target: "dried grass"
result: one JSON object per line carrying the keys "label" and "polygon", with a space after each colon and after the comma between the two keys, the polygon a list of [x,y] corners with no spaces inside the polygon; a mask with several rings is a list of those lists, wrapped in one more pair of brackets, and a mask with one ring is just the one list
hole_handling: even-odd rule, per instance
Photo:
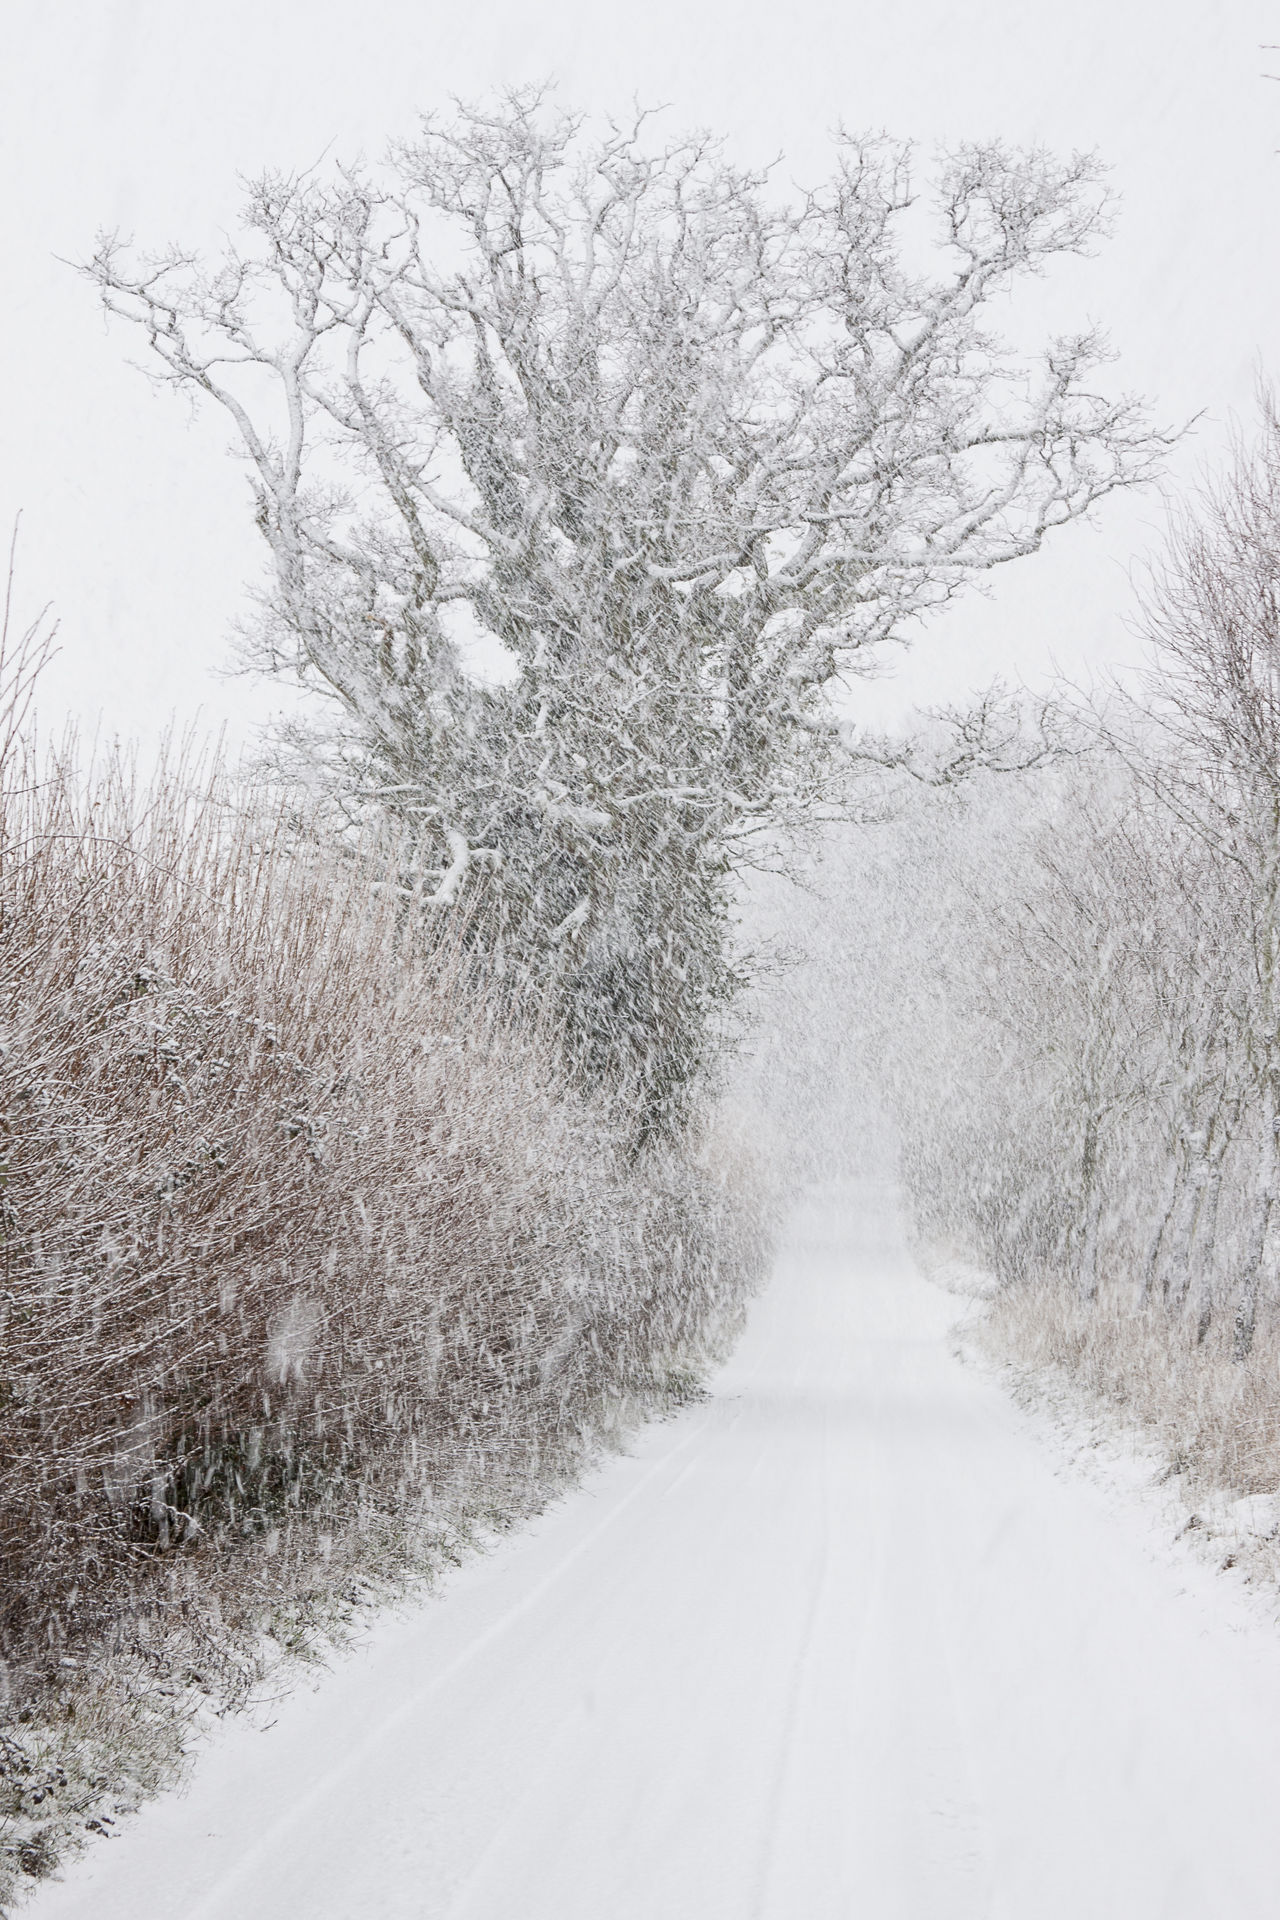
{"label": "dried grass", "polygon": [[1085,1303],[1069,1285],[1045,1280],[1006,1285],[997,1293],[974,1332],[990,1355],[1036,1372],[1057,1371],[1093,1399],[1154,1439],[1174,1470],[1185,1473],[1195,1491],[1241,1496],[1280,1492],[1280,1327],[1273,1314],[1260,1321],[1253,1349],[1245,1361],[1233,1359],[1231,1322],[1223,1315],[1199,1338],[1194,1318],[1155,1304],[1135,1307],[1133,1284],[1104,1283],[1095,1302]]}

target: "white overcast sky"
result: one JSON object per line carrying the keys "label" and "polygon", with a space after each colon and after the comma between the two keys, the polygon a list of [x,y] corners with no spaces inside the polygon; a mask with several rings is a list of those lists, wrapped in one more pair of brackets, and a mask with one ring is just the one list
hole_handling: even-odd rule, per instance
{"label": "white overcast sky", "polygon": [[[1266,80],[1280,8],[1247,0],[922,0],[894,7],[881,0],[655,0],[628,6],[605,0],[479,0],[443,6],[429,0],[8,0],[0,84],[4,298],[0,305],[0,525],[22,508],[22,603],[55,602],[63,649],[44,690],[44,715],[150,738],[171,718],[244,735],[276,698],[215,673],[260,554],[221,422],[191,419],[179,398],[154,391],[127,362],[135,344],[100,318],[92,290],[58,260],[85,257],[98,227],[119,228],[144,243],[207,243],[235,224],[238,174],[311,163],[323,152],[374,155],[423,108],[509,84],[553,78],[565,103],[592,111],[663,102],[670,126],[718,129],[745,162],[785,156],[783,172],[808,180],[824,170],[833,123],[912,136],[927,148],[966,136],[1100,150],[1124,203],[1116,236],[1096,260],[1071,267],[1038,297],[1053,331],[1099,321],[1119,353],[1115,382],[1148,393],[1166,421],[1206,416],[1171,476],[1183,484],[1220,449],[1232,417],[1247,420],[1259,371],[1279,376],[1280,85]],[[974,599],[930,628],[879,705],[952,696],[998,672],[1035,679],[1052,660],[1072,674],[1131,653],[1129,566],[1159,536],[1160,502],[1152,497],[1111,506],[1095,527],[1065,529],[1050,552],[1003,573],[993,600]]]}

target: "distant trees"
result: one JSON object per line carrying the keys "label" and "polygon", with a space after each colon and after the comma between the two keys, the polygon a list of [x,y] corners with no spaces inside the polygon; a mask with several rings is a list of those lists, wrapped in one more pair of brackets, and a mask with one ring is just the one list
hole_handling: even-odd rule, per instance
{"label": "distant trees", "polygon": [[[109,310],[141,328],[162,378],[225,409],[235,423],[272,569],[249,657],[328,696],[333,722],[304,741],[309,763],[349,815],[378,811],[401,837],[406,895],[427,910],[467,898],[495,967],[549,998],[579,1071],[634,1098],[641,1140],[679,1128],[738,976],[729,918],[733,874],[769,857],[830,801],[844,730],[829,696],[970,580],[1037,549],[1048,531],[1154,472],[1162,443],[1137,405],[1096,392],[1097,336],[1056,339],[1029,365],[993,338],[989,307],[1012,283],[1097,237],[1105,211],[1095,163],[978,145],[960,149],[941,167],[930,200],[936,271],[907,266],[903,235],[921,211],[905,146],[842,136],[830,180],[789,202],[704,139],[652,145],[644,121],[597,136],[528,95],[423,126],[379,168],[261,177],[249,192],[245,242],[208,265],[179,250],[137,259],[115,238],[104,238],[89,268]],[[479,633],[502,645],[510,669],[497,685],[467,671],[466,641]],[[981,761],[985,722],[968,745]]]}
{"label": "distant trees", "polygon": [[[1239,450],[1226,476],[1176,519],[1164,561],[1153,571],[1143,613],[1150,651],[1146,669],[1073,723],[1093,730],[1088,749],[1048,770],[930,797],[864,847],[851,849],[847,895],[865,950],[851,1005],[877,1039],[878,1074],[902,1129],[905,1168],[927,1231],[959,1239],[1007,1279],[1068,1279],[1087,1308],[1103,1289],[1141,1309],[1161,1302],[1202,1341],[1217,1318],[1228,1350],[1240,1361],[1252,1351],[1261,1304],[1275,1291],[1280,1171],[1280,418],[1268,407],[1256,446]],[[895,860],[892,913],[870,861]]]}
{"label": "distant trees", "polygon": [[1241,450],[1227,479],[1177,525],[1168,561],[1155,580],[1146,618],[1156,663],[1143,688],[1151,744],[1135,765],[1144,784],[1227,876],[1247,988],[1236,1036],[1239,1068],[1256,1123],[1255,1163],[1248,1223],[1239,1250],[1235,1334],[1237,1353],[1246,1354],[1252,1341],[1268,1233],[1280,1194],[1280,726],[1280,419],[1268,404],[1259,441],[1252,453]]}

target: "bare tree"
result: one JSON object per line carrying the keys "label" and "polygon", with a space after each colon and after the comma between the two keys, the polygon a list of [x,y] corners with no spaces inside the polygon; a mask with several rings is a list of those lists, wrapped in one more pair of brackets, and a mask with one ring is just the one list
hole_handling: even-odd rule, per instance
{"label": "bare tree", "polygon": [[[380,169],[260,178],[249,194],[246,241],[209,265],[178,251],[140,259],[105,237],[88,269],[110,310],[140,325],[166,380],[223,406],[236,422],[273,571],[251,658],[332,697],[329,769],[353,804],[376,803],[407,837],[407,891],[425,903],[482,897],[481,923],[498,963],[551,992],[574,1056],[594,1080],[637,1088],[642,1136],[678,1125],[737,977],[729,920],[733,872],[765,859],[830,797],[831,769],[848,737],[829,696],[968,582],[1037,549],[1048,532],[1154,472],[1163,444],[1136,403],[1096,392],[1097,335],[1056,340],[1030,365],[992,338],[984,310],[1017,279],[1090,245],[1106,216],[1096,163],[983,145],[956,151],[921,204],[905,146],[841,136],[831,179],[787,201],[704,139],[654,146],[644,120],[594,136],[532,95],[423,125]],[[512,667],[502,685],[481,684],[466,670],[466,635],[479,631],[501,642]],[[930,211],[937,262],[931,275],[904,263],[904,229]]]}
{"label": "bare tree", "polygon": [[[1028,1239],[981,1199],[985,1188],[1022,1192],[1020,1219],[1038,1219],[1029,1270],[1070,1269],[1084,1301],[1127,1272],[1140,1307],[1161,1299],[1175,1316],[1189,1310],[1202,1341],[1219,1299],[1229,1308],[1234,1358],[1247,1360],[1273,1270],[1280,1201],[1280,417],[1268,406],[1258,446],[1240,451],[1225,478],[1180,515],[1146,597],[1144,625],[1153,650],[1147,670],[1096,714],[1095,754],[1061,767],[1046,783],[1013,784],[1014,809],[944,816],[937,851],[911,855],[936,881],[935,925],[909,931],[893,994],[903,1005],[898,1058],[915,1052],[922,994],[944,1002],[928,1029],[944,1030],[958,1088],[944,1104],[930,1095],[903,1104],[907,1131],[926,1143],[921,1158],[946,1194],[929,1203],[938,1216],[964,1222],[1003,1271]],[[976,874],[963,909],[945,904],[969,864]],[[904,994],[897,979],[916,970],[927,984]]]}
{"label": "bare tree", "polygon": [[1253,450],[1240,447],[1227,477],[1182,514],[1147,596],[1144,624],[1155,655],[1138,693],[1113,712],[1107,729],[1142,783],[1230,875],[1251,988],[1240,1031],[1258,1137],[1250,1223],[1239,1255],[1236,1354],[1244,1359],[1252,1344],[1268,1237],[1280,1193],[1280,415],[1265,401],[1262,436]]}

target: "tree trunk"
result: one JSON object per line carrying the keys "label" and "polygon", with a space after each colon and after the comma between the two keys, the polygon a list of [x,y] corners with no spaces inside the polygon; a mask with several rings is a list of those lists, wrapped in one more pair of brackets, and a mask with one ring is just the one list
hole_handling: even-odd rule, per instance
{"label": "tree trunk", "polygon": [[1147,1305],[1154,1291],[1166,1238],[1178,1203],[1185,1174],[1184,1165],[1180,1159],[1175,1161],[1173,1172],[1168,1184],[1160,1220],[1149,1247],[1140,1278],[1137,1303],[1140,1309]]}
{"label": "tree trunk", "polygon": [[1082,1300],[1089,1304],[1096,1300],[1098,1289],[1098,1258],[1102,1202],[1102,1192],[1099,1174],[1099,1150],[1100,1116],[1091,1112],[1086,1121],[1082,1154],[1082,1219],[1077,1267],[1077,1283]]}
{"label": "tree trunk", "polygon": [[1238,1363],[1248,1358],[1253,1343],[1267,1233],[1275,1201],[1276,1157],[1275,1121],[1276,1117],[1275,1092],[1269,1077],[1263,1100],[1262,1125],[1263,1137],[1260,1151],[1252,1217],[1240,1275],[1235,1322],[1233,1356]]}
{"label": "tree trunk", "polygon": [[1196,1342],[1202,1344],[1208,1332],[1213,1310],[1212,1272],[1220,1197],[1224,1181],[1226,1156],[1231,1136],[1230,1131],[1224,1127],[1221,1139],[1211,1157],[1205,1189],[1195,1234],[1195,1245],[1197,1260],[1193,1298],[1196,1321]]}
{"label": "tree trunk", "polygon": [[1203,1201],[1208,1175],[1208,1164],[1201,1139],[1187,1142],[1185,1161],[1170,1239],[1169,1259],[1164,1279],[1164,1297],[1167,1305],[1176,1311],[1184,1308],[1190,1285],[1192,1244]]}

